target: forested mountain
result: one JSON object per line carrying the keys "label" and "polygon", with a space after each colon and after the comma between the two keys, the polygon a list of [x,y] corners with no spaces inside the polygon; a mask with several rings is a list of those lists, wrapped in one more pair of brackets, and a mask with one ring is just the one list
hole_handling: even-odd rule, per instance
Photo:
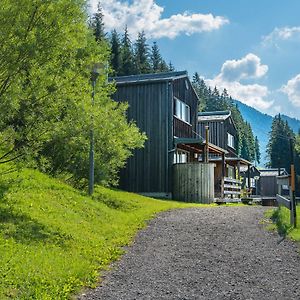
{"label": "forested mountain", "polygon": [[[267,146],[269,138],[269,132],[271,131],[271,127],[273,119],[270,115],[262,113],[259,111],[239,101],[234,100],[238,107],[244,119],[251,124],[252,129],[255,136],[257,136],[260,144],[261,154],[261,163],[262,165],[267,162],[266,151]],[[281,115],[281,118],[286,121],[287,121],[292,130],[297,134],[300,129],[300,120],[286,116],[287,115]]]}

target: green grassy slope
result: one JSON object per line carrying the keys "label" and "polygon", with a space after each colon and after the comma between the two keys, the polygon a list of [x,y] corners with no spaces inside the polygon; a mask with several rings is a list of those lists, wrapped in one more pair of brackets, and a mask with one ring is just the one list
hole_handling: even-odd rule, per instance
{"label": "green grassy slope", "polygon": [[287,236],[293,240],[298,241],[300,241],[300,207],[298,204],[297,209],[297,228],[292,228],[292,227],[290,223],[290,211],[286,208],[282,206],[277,209],[272,210],[267,212],[267,216],[271,218],[272,219],[274,223],[270,228],[271,229],[277,229],[279,233],[280,234],[286,236]]}
{"label": "green grassy slope", "polygon": [[157,212],[173,208],[186,207],[191,205],[167,201],[160,201],[125,192],[111,190],[101,187],[95,189],[94,200],[71,187],[36,171],[25,170],[5,178],[0,177],[0,299],[67,299],[73,294],[79,291],[82,286],[92,286],[96,284],[100,270],[106,267],[112,261],[118,258],[122,252],[120,247],[129,243],[138,229],[144,226],[146,220],[150,219]]}

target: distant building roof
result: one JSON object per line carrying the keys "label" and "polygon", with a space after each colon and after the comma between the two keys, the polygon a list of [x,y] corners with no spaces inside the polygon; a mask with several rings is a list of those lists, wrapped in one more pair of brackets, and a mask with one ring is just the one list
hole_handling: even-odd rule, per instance
{"label": "distant building roof", "polygon": [[198,120],[199,122],[212,121],[223,121],[231,117],[231,111],[213,111],[211,112],[199,112],[198,115]]}
{"label": "distant building roof", "polygon": [[[259,170],[260,174],[260,176],[267,177],[278,176],[278,168],[272,168],[268,169],[261,169]],[[285,168],[280,168],[280,175],[288,175],[287,170],[286,172]]]}
{"label": "distant building roof", "polygon": [[160,81],[173,80],[181,78],[188,77],[187,71],[176,71],[172,72],[158,73],[151,74],[147,74],[131,75],[127,76],[111,77],[110,76],[109,81],[114,81],[117,83],[132,83],[141,82]]}

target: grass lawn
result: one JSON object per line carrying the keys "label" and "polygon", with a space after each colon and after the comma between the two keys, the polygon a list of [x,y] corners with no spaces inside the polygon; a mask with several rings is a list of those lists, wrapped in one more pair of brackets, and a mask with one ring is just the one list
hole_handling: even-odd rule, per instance
{"label": "grass lawn", "polygon": [[280,235],[288,236],[288,237],[296,241],[300,241],[300,207],[298,204],[297,209],[297,228],[292,228],[290,224],[290,211],[286,208],[282,206],[277,209],[274,209],[267,212],[267,216],[271,218],[274,222],[275,223],[269,227],[272,229],[277,229]]}
{"label": "grass lawn", "polygon": [[122,253],[122,246],[129,244],[138,229],[144,226],[146,221],[153,217],[155,213],[168,209],[195,206],[195,204],[186,204],[169,201],[160,201],[140,196],[135,194],[112,190],[101,187],[96,187],[93,199],[81,192],[69,186],[36,171],[30,170],[25,170],[6,177],[0,177],[0,299],[68,299],[84,286],[96,286],[100,269],[105,269],[112,261],[117,259]]}

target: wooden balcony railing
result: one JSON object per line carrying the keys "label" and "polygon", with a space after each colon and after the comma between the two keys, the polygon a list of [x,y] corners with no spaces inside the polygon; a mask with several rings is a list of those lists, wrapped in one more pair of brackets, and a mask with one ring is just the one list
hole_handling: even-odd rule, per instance
{"label": "wooden balcony railing", "polygon": [[242,182],[239,180],[226,177],[224,177],[223,182],[223,186],[222,186],[224,198],[234,199],[238,198],[239,199],[241,195],[241,188]]}
{"label": "wooden balcony railing", "polygon": [[181,138],[190,138],[194,137],[194,135],[192,129],[192,125],[185,122],[181,120],[174,116],[173,121],[174,119],[173,126],[174,136]]}

